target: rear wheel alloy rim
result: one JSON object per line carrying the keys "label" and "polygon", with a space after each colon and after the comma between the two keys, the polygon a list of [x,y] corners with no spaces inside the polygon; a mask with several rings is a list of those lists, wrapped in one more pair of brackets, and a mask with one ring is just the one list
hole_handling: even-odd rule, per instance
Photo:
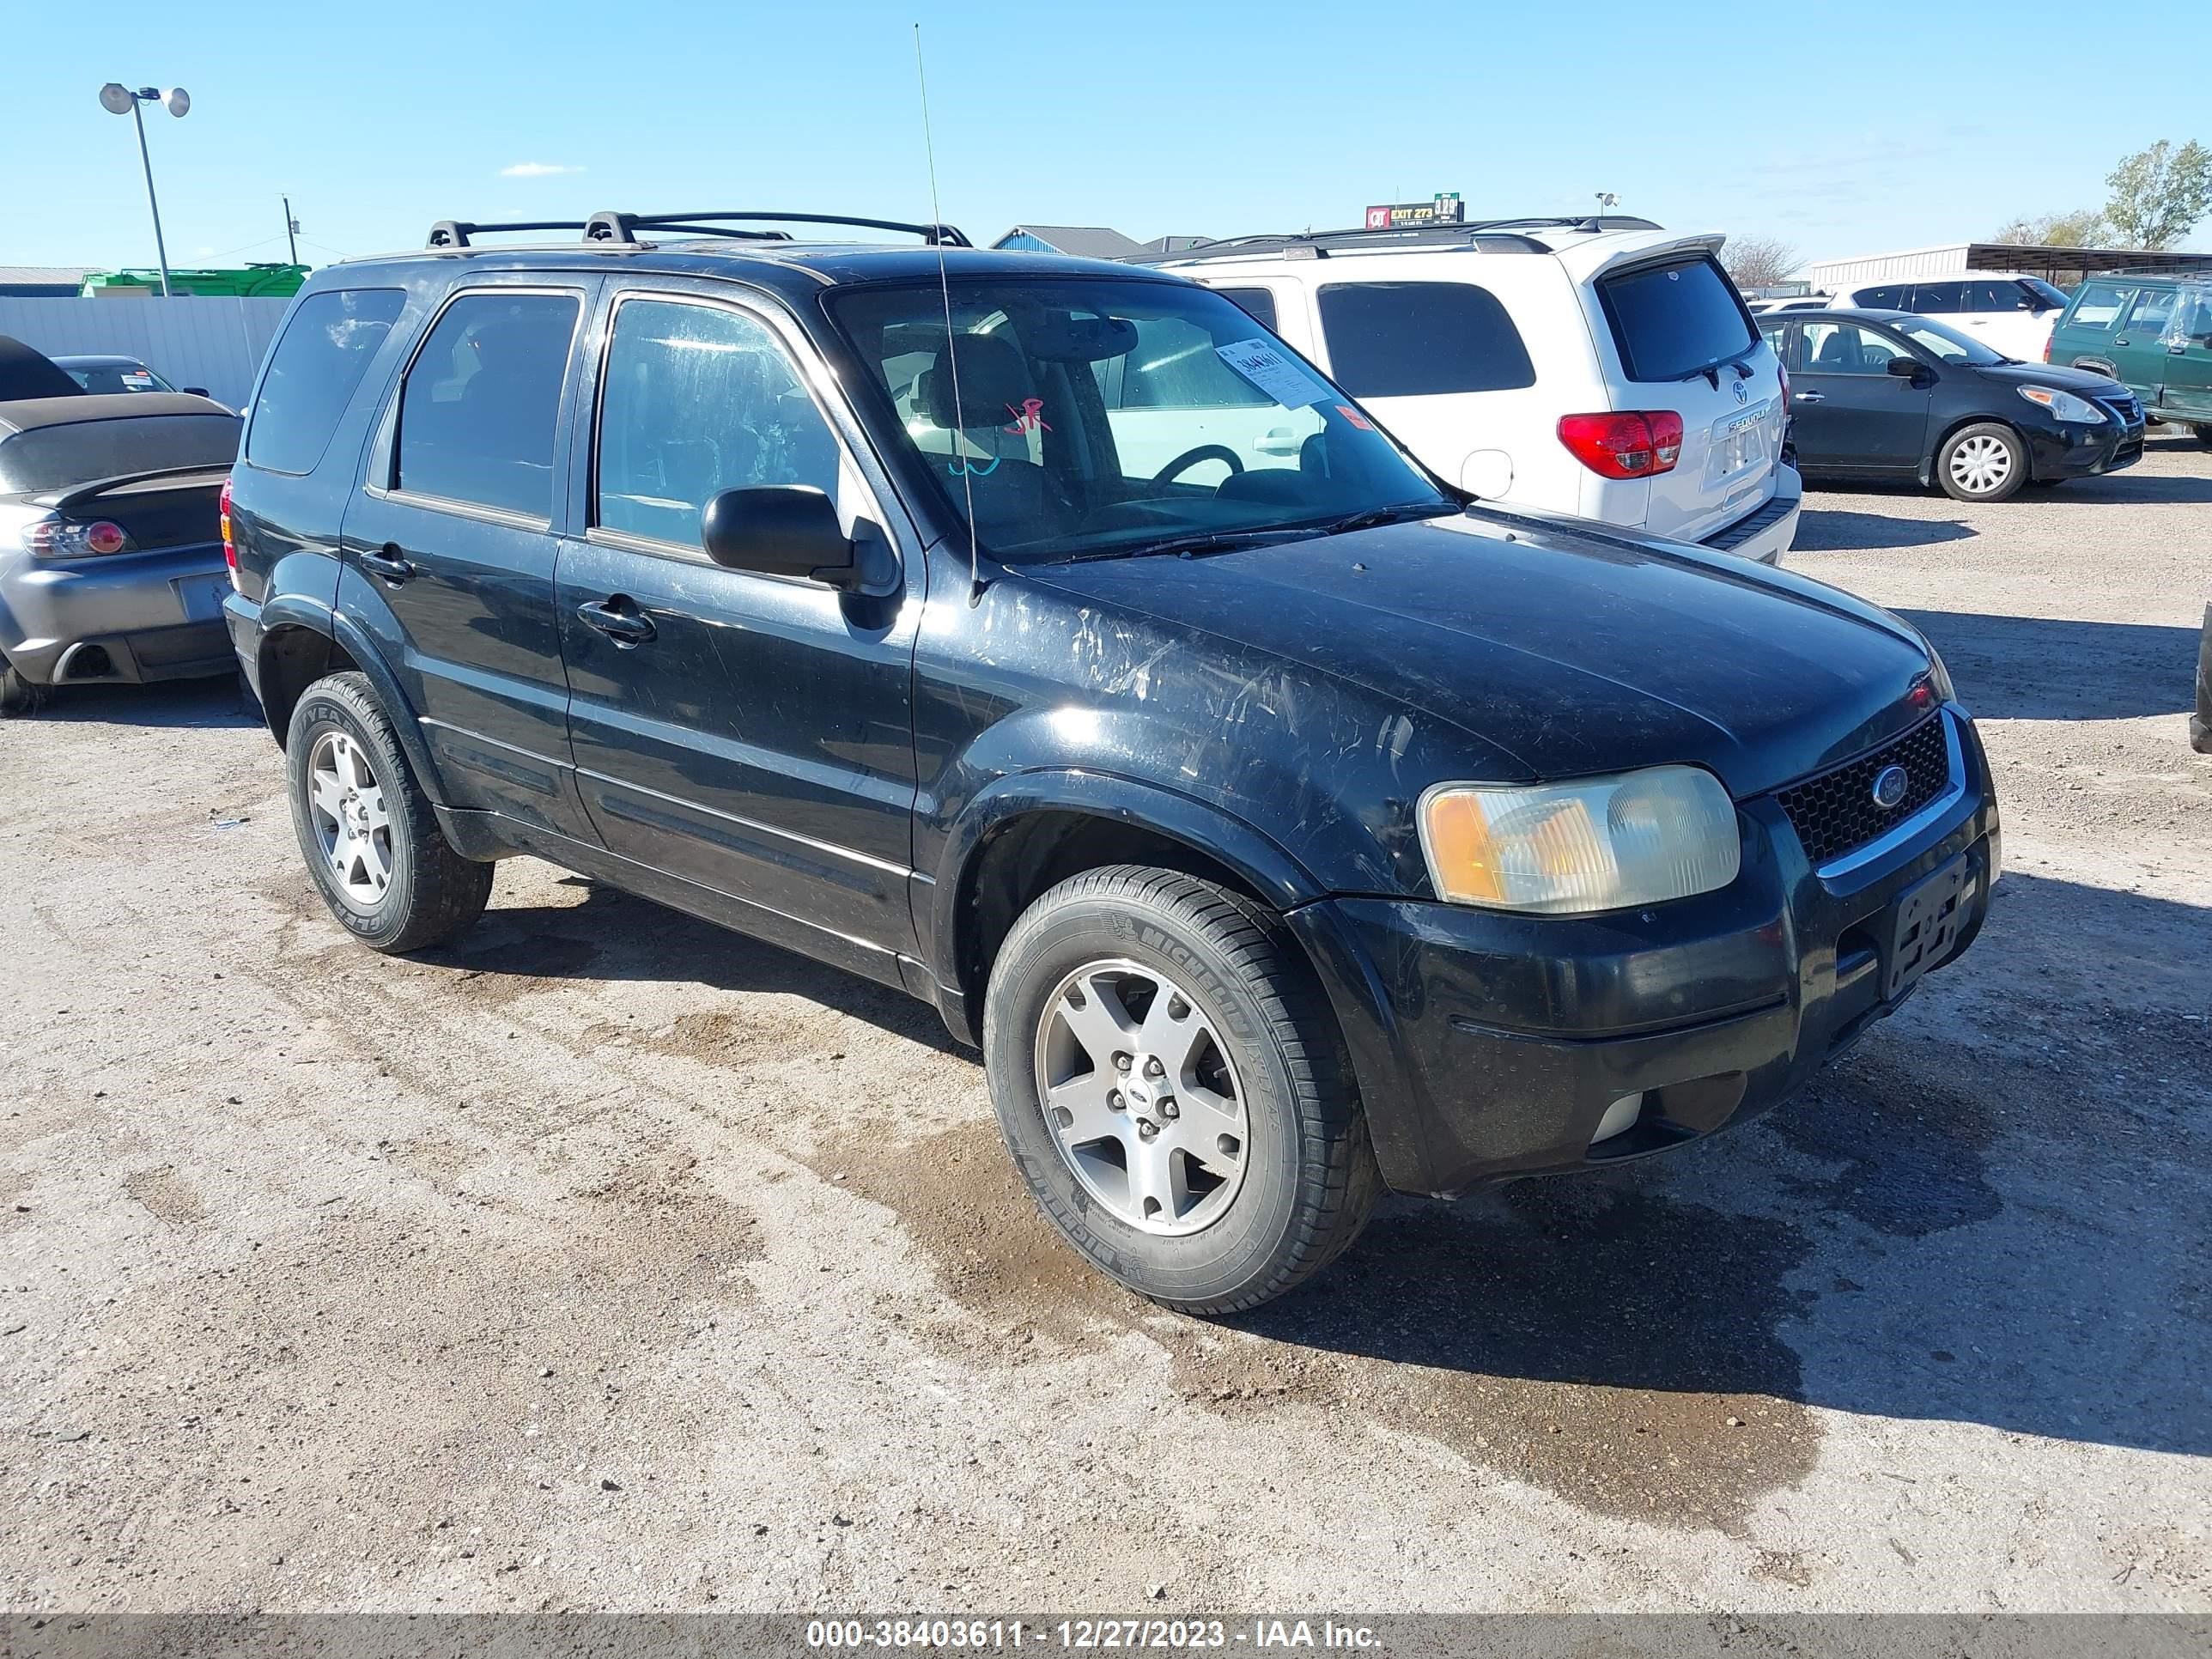
{"label": "rear wheel alloy rim", "polygon": [[1969,438],[1954,447],[1949,459],[1948,470],[1951,478],[1961,488],[1973,494],[1984,494],[1998,489],[2009,478],[2014,463],[2009,448],[2003,441],[1990,434]]}
{"label": "rear wheel alloy rim", "polygon": [[381,784],[363,748],[346,732],[331,731],[320,737],[311,752],[307,771],[307,811],[326,866],[349,900],[369,907],[382,900],[390,885],[394,863],[392,833]]}
{"label": "rear wheel alloy rim", "polygon": [[1250,1148],[1246,1096],[1233,1061],[1212,1023],[1186,989],[1157,970],[1123,958],[1091,963],[1066,976],[1051,994],[1039,1023],[1035,1056],[1036,1085],[1047,1125],[1065,1162],[1091,1196],[1121,1221],[1152,1235],[1184,1236],[1203,1230],[1226,1212],[1241,1187]]}

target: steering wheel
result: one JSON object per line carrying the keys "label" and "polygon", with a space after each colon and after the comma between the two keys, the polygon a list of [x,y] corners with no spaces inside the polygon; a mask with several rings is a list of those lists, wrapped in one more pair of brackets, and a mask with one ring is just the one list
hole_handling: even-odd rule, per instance
{"label": "steering wheel", "polygon": [[1229,467],[1232,477],[1242,473],[1246,470],[1239,456],[1226,447],[1218,444],[1207,444],[1197,447],[1182,454],[1158,471],[1151,481],[1157,486],[1164,486],[1187,470],[1203,460],[1216,459],[1224,462]]}

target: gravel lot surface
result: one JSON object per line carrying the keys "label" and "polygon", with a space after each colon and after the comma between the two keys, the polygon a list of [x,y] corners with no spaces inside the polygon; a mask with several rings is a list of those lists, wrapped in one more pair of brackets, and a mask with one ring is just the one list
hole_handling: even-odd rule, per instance
{"label": "gravel lot surface", "polygon": [[1741,1133],[1609,1176],[1528,1182],[1450,1206],[1393,1200],[1353,1255],[1305,1293],[1227,1327],[1166,1316],[1084,1271],[1033,1216],[999,1148],[979,1068],[921,1005],[526,860],[505,865],[485,923],[448,953],[390,962],[347,943],[299,868],[274,747],[223,686],[77,696],[0,735],[0,1603],[30,1608],[2212,1608],[2212,763],[2185,744],[2197,625],[2212,586],[2212,452],[2159,439],[2134,472],[1979,510],[1914,493],[1814,493],[1790,566],[1906,611],[1942,648],[1998,767],[2008,870],[1981,942],[1796,1103]]}

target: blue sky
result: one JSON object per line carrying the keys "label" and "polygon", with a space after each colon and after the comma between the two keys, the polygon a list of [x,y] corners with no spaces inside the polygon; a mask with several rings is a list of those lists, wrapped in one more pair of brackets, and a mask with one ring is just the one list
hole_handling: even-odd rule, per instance
{"label": "blue sky", "polygon": [[2166,96],[2102,102],[2099,120],[2081,120],[2079,68],[2051,27],[1994,27],[1987,8],[1927,7],[1903,24],[1869,28],[1865,7],[1518,4],[1503,12],[1419,0],[1254,7],[1114,0],[1112,3],[677,3],[677,0],[187,4],[21,3],[5,24],[11,67],[0,127],[0,264],[152,264],[153,246],[131,126],[96,103],[104,81],[187,87],[192,113],[146,117],[173,264],[283,258],[281,192],[290,191],[310,261],[416,244],[435,218],[575,217],[597,208],[784,208],[922,217],[928,209],[910,26],[923,24],[945,216],[984,241],[1016,222],[1108,224],[1139,238],[1354,224],[1364,204],[1458,189],[1474,215],[1585,211],[1600,189],[1668,227],[1778,235],[1817,258],[1985,235],[2011,215],[2096,204],[2118,155],[2158,137],[2212,139],[2212,81],[2175,71]]}

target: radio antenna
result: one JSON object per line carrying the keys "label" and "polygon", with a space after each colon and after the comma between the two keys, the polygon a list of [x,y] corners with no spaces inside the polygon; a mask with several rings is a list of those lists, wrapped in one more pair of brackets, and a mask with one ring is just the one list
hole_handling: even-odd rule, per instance
{"label": "radio antenna", "polygon": [[932,241],[936,249],[947,337],[946,357],[951,374],[956,428],[952,435],[952,461],[963,483],[969,551],[970,586],[969,599],[971,608],[979,605],[982,591],[973,487],[973,470],[961,452],[965,428],[942,228],[944,222],[939,204],[920,23],[913,25],[931,200]]}

